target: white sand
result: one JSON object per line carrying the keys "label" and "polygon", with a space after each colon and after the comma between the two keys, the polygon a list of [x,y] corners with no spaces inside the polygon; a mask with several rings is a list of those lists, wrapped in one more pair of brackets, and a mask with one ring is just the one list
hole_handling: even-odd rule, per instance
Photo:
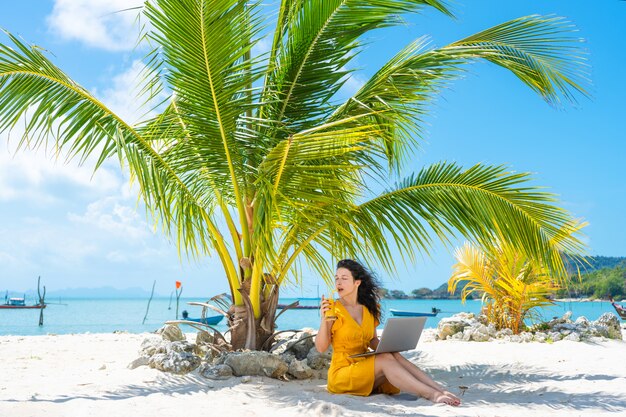
{"label": "white sand", "polygon": [[324,380],[286,382],[255,376],[246,384],[236,377],[225,381],[211,381],[195,375],[173,376],[145,367],[129,370],[126,365],[136,358],[141,341],[148,335],[114,334],[88,334],[57,336],[0,336],[0,417],[63,416],[92,416],[99,417],[122,416],[211,416],[228,417],[251,416],[408,416],[558,416],[626,416],[626,342],[610,341],[597,343],[559,342],[555,344],[494,342],[443,342],[421,341],[418,350],[405,354],[456,393],[459,385],[469,386],[460,408],[437,405],[411,395],[359,397],[326,393]]}

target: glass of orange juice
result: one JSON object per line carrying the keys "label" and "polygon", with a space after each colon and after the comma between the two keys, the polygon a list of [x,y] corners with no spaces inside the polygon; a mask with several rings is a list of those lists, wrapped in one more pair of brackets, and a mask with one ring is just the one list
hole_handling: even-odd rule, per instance
{"label": "glass of orange juice", "polygon": [[329,302],[330,309],[325,312],[325,318],[328,319],[337,319],[337,317],[335,311],[335,303],[334,296],[336,292],[336,290],[330,290],[329,288],[329,294],[327,298],[326,298]]}

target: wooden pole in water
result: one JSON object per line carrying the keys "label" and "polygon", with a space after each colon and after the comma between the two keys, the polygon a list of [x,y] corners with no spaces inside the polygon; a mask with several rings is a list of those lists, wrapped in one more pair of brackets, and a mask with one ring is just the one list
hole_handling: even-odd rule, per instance
{"label": "wooden pole in water", "polygon": [[174,291],[172,291],[170,295],[169,303],[168,306],[168,310],[171,310],[172,296],[173,298]]}
{"label": "wooden pole in water", "polygon": [[182,285],[177,280],[176,291],[176,320],[178,320],[179,303],[179,299],[181,295],[183,290]]}
{"label": "wooden pole in water", "polygon": [[156,281],[156,279],[153,283],[153,285],[150,298],[149,299],[146,312],[142,322],[142,325],[145,324],[149,310],[150,304],[153,297]]}
{"label": "wooden pole in water", "polygon": [[45,305],[45,300],[46,288],[44,284],[43,288],[43,295],[41,294],[40,289],[40,275],[38,278],[38,292],[40,309],[39,326],[43,326],[43,313]]}

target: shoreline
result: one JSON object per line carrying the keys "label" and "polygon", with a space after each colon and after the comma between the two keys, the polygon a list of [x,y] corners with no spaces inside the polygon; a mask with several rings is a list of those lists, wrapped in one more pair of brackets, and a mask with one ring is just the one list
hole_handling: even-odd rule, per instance
{"label": "shoreline", "polygon": [[[186,416],[229,413],[239,416],[381,416],[385,415],[472,416],[594,416],[614,415],[618,412],[626,413],[626,363],[623,359],[626,342],[609,340],[596,343],[561,341],[552,344],[540,343],[433,341],[434,332],[427,331],[415,350],[403,354],[456,393],[461,385],[469,387],[462,398],[465,403],[459,408],[437,405],[405,393],[396,396],[376,395],[368,397],[328,394],[324,380],[299,380],[286,382],[264,377],[251,377],[247,383],[236,377],[222,381],[209,380],[192,373],[182,376],[163,373],[144,366],[131,370],[126,367],[136,358],[142,340],[159,336],[149,333],[103,333],[45,336],[0,336],[0,355],[3,359],[4,370],[0,375],[0,411],[1,415],[38,416],[84,416],[107,417],[115,415],[151,416],[155,415]],[[196,333],[185,333],[189,340]]]}

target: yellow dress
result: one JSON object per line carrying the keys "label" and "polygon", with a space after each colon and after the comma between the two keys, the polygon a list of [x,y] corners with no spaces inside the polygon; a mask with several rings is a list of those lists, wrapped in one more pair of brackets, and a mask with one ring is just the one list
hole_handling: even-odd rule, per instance
{"label": "yellow dress", "polygon": [[[378,322],[367,308],[363,306],[363,318],[360,326],[340,302],[335,302],[334,307],[337,318],[331,327],[331,343],[333,347],[333,352],[328,375],[327,388],[329,392],[366,396],[372,394],[375,378],[375,355],[357,358],[352,358],[348,356],[367,352],[370,341],[374,336]],[[400,392],[395,386],[387,382],[378,387],[376,391],[388,394],[396,394]]]}

